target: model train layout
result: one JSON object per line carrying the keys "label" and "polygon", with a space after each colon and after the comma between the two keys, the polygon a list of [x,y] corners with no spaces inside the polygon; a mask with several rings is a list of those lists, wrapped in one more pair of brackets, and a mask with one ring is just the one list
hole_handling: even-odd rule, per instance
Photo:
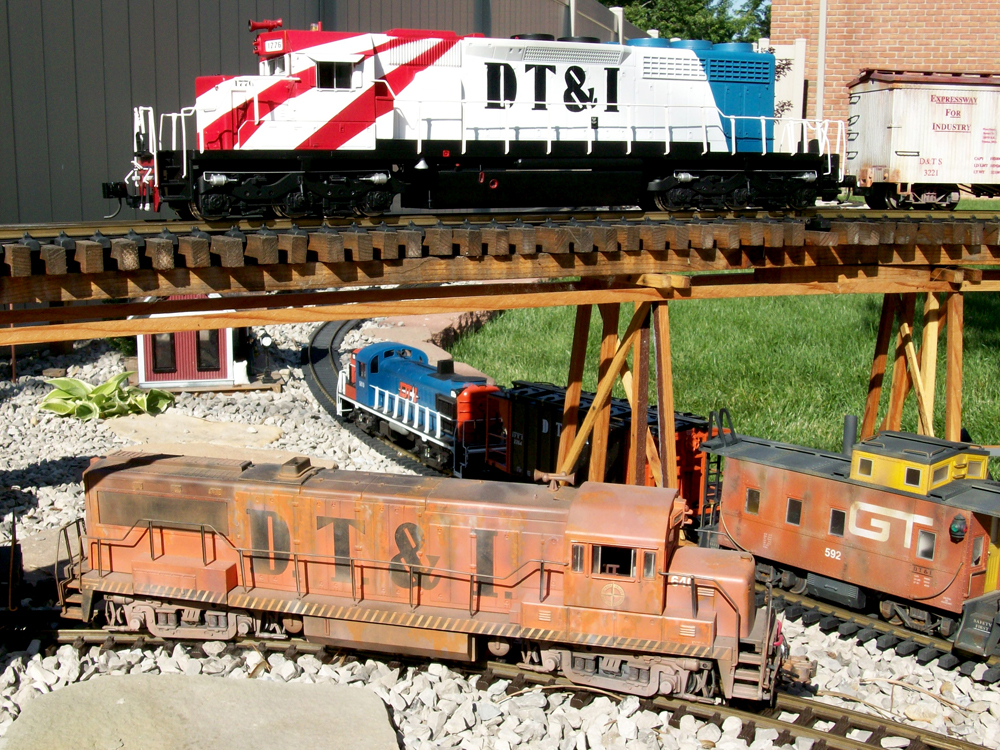
{"label": "model train layout", "polygon": [[646,696],[668,694],[698,700],[771,698],[783,656],[779,626],[771,607],[755,604],[753,558],[744,552],[678,546],[685,507],[674,490],[595,483],[552,489],[522,484],[320,470],[301,457],[280,465],[120,452],[94,461],[85,473],[86,507],[85,557],[63,590],[80,589],[80,618],[88,620],[99,603],[111,631],[146,631],[165,638],[230,639],[238,634],[274,638],[296,633],[318,643],[470,661],[484,649],[495,656],[518,655],[524,668],[563,675],[577,684]]}
{"label": "model train layout", "polygon": [[[660,209],[809,207],[819,198],[835,199],[843,178],[841,159],[847,141],[842,122],[789,119],[776,126],[774,111],[775,56],[753,51],[751,44],[640,38],[621,44],[601,44],[596,40],[555,41],[531,35],[510,39],[396,28],[382,34],[277,30],[281,21],[251,25],[266,30],[254,40],[260,75],[222,75],[197,78],[195,105],[157,118],[151,107],[137,107],[134,114],[135,159],[125,182],[104,184],[105,195],[150,211],[167,205],[183,216],[197,215],[206,219],[273,214],[285,216],[376,215],[389,210],[398,195],[404,208],[639,206]],[[783,142],[809,144],[801,153],[785,153],[776,148]],[[192,143],[188,141],[188,121],[196,127]]]}

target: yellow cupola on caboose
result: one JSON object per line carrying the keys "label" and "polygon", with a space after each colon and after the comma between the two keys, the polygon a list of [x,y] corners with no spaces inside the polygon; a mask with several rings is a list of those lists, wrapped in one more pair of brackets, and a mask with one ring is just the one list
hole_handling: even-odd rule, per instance
{"label": "yellow cupola on caboose", "polygon": [[968,443],[954,442],[932,437],[898,432],[886,431],[855,445],[852,451],[850,479],[893,490],[926,495],[932,490],[959,479],[986,479],[988,454],[985,449]]}

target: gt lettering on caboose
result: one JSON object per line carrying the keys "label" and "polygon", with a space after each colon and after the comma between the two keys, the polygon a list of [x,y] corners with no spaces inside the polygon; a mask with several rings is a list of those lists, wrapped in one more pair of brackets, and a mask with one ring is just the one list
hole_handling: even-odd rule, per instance
{"label": "gt lettering on caboose", "polygon": [[[890,509],[856,500],[851,506],[848,519],[848,530],[854,535],[882,542],[890,540],[891,523],[883,518],[902,520],[905,524],[903,547],[909,549],[912,545],[913,529],[916,524],[931,527],[934,520],[929,517],[897,510]],[[868,514],[859,521],[860,513]],[[858,524],[867,524],[867,529]]]}

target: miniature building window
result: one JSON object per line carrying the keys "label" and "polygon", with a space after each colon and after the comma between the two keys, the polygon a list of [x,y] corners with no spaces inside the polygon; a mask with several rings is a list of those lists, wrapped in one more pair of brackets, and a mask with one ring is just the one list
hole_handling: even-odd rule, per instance
{"label": "miniature building window", "polygon": [[831,509],[829,533],[835,536],[843,537],[845,532],[845,528],[846,512],[838,509]]}
{"label": "miniature building window", "polygon": [[922,471],[919,469],[911,467],[907,467],[905,471],[904,480],[904,484],[908,486],[919,487],[921,483]]}
{"label": "miniature building window", "polygon": [[176,361],[175,339],[174,334],[170,333],[153,334],[152,341],[152,364],[154,373],[164,373],[177,372]]}
{"label": "miniature building window", "polygon": [[348,62],[317,62],[317,87],[321,89],[350,90],[352,85],[353,64]]}
{"label": "miniature building window", "polygon": [[572,544],[572,572],[582,572],[584,567],[584,545],[580,544]]}
{"label": "miniature building window", "polygon": [[647,551],[644,553],[643,572],[643,577],[646,579],[652,579],[656,577],[656,553]]}
{"label": "miniature building window", "polygon": [[980,536],[973,539],[972,555],[972,559],[971,563],[973,567],[981,565],[983,556],[984,542],[985,537]]}
{"label": "miniature building window", "polygon": [[937,484],[944,481],[948,478],[949,471],[949,467],[947,464],[934,469],[932,476],[932,483]]}
{"label": "miniature building window", "polygon": [[983,466],[983,462],[979,461],[970,461],[967,470],[967,477],[972,478],[981,478],[983,474],[982,470]]}
{"label": "miniature building window", "polygon": [[760,495],[760,491],[756,489],[749,489],[748,487],[746,495],[745,512],[756,515],[759,513]]}
{"label": "miniature building window", "polygon": [[197,332],[197,350],[196,354],[197,362],[197,370],[201,372],[206,371],[216,371],[220,370],[220,361],[219,330],[202,330]]}
{"label": "miniature building window", "polygon": [[860,458],[859,460],[858,471],[859,475],[866,476],[872,476],[873,463],[870,458]]}
{"label": "miniature building window", "polygon": [[916,554],[918,558],[929,560],[934,560],[935,537],[934,533],[924,530],[918,531],[917,548]]}
{"label": "miniature building window", "polygon": [[607,545],[594,545],[592,555],[592,573],[598,575],[606,575],[627,578],[635,578],[636,554],[636,549]]}
{"label": "miniature building window", "polygon": [[798,526],[801,522],[802,501],[788,497],[786,513],[786,523]]}

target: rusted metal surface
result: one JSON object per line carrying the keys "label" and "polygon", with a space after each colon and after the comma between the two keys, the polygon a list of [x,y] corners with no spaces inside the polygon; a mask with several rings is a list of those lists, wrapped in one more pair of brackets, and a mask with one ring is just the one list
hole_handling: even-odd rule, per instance
{"label": "rusted metal surface", "polygon": [[[634,669],[622,689],[653,695],[656,676],[674,658],[683,675],[703,669],[697,659],[714,659],[725,665],[725,695],[767,697],[777,665],[771,648],[771,612],[754,608],[752,559],[738,552],[676,548],[682,505],[673,490],[588,483],[577,489],[437,478],[316,470],[299,458],[280,466],[121,453],[95,462],[85,474],[88,563],[79,583],[82,591],[108,596],[119,629],[147,628],[156,635],[219,638],[261,627],[265,614],[279,615],[284,628],[337,646],[348,643],[457,658],[475,658],[476,637],[633,652]],[[740,636],[756,644],[759,677],[733,688]],[[543,651],[539,669],[557,669],[559,659],[576,664],[575,651]],[[669,689],[689,689],[686,675]]]}

